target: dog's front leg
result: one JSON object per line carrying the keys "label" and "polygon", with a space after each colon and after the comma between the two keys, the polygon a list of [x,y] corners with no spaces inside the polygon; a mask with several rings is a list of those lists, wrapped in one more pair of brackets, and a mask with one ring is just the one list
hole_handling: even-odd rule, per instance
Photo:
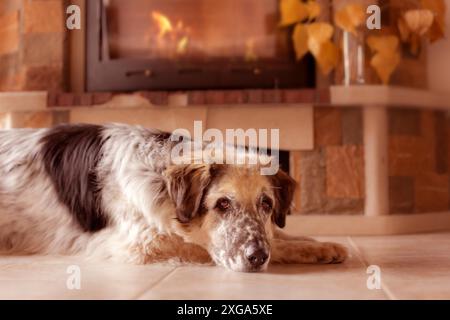
{"label": "dog's front leg", "polygon": [[154,236],[152,240],[144,245],[142,255],[144,259],[143,263],[148,263],[170,261],[176,263],[203,264],[212,264],[212,260],[208,252],[203,248],[195,244],[185,242],[179,237],[172,235],[173,236],[159,234]]}
{"label": "dog's front leg", "polygon": [[116,262],[138,264],[146,264],[162,262],[205,264],[212,264],[212,260],[208,252],[200,246],[193,244],[184,242],[181,238],[174,235],[160,234],[155,229],[143,226],[138,232],[131,232],[123,225],[123,230],[112,229],[106,230],[91,237],[85,253],[88,257],[106,259]]}
{"label": "dog's front leg", "polygon": [[273,239],[271,246],[271,261],[275,263],[296,264],[332,263],[342,263],[348,256],[348,252],[346,248],[339,244],[327,242],[321,242],[305,240],[291,240]]}

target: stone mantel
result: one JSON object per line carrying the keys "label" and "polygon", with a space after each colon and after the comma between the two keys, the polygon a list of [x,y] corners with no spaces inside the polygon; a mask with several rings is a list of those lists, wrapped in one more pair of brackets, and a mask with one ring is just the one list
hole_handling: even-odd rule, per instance
{"label": "stone mantel", "polygon": [[332,86],[330,89],[330,104],[336,106],[381,106],[432,109],[450,110],[450,94],[434,92],[425,90],[407,88],[403,87],[396,87],[377,85],[372,86]]}
{"label": "stone mantel", "polygon": [[56,93],[39,91],[33,92],[0,92],[0,112],[45,110],[49,108],[56,108],[60,110],[75,107],[123,108],[128,107],[153,107],[222,106],[240,106],[245,105],[257,107],[262,106],[292,105],[297,107],[314,105],[315,106],[365,106],[363,105],[435,109],[450,109],[450,94],[439,93],[416,89],[397,87],[373,85],[374,86],[333,86],[328,89],[293,89],[221,90],[175,92],[153,91],[129,93],[111,93],[105,92],[76,94],[72,93]]}

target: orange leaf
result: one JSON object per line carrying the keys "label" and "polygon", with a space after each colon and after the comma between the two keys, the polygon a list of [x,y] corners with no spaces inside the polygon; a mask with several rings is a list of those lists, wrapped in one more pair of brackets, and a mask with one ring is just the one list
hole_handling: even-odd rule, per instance
{"label": "orange leaf", "polygon": [[304,56],[308,51],[308,30],[306,26],[302,24],[297,24],[295,28],[292,36],[297,59],[299,60],[303,58]]}
{"label": "orange leaf", "polygon": [[313,54],[320,68],[321,72],[325,75],[327,75],[338,65],[340,53],[339,48],[335,44],[330,41],[326,41],[319,46],[312,54]]}
{"label": "orange leaf", "polygon": [[421,0],[422,7],[429,10],[433,13],[435,18],[433,23],[428,34],[431,42],[434,42],[441,39],[445,36],[446,22],[445,24],[446,4],[444,0]]}
{"label": "orange leaf", "polygon": [[399,39],[395,36],[389,35],[391,36],[372,36],[368,37],[367,42],[368,45],[375,54],[372,58],[370,63],[372,67],[373,67],[384,84],[388,84],[392,74],[395,71],[399,64],[401,59],[401,56],[398,50],[399,46]]}
{"label": "orange leaf", "polygon": [[393,73],[399,65],[401,58],[399,52],[380,52],[373,56],[371,60],[371,66],[373,67],[384,84],[386,85],[388,84]]}
{"label": "orange leaf", "polygon": [[280,0],[280,5],[281,19],[280,26],[288,26],[302,21],[308,18],[309,14],[307,6],[299,0]]}
{"label": "orange leaf", "polygon": [[397,51],[397,50],[399,46],[399,41],[398,37],[391,35],[387,36],[369,36],[367,39],[367,43],[371,50],[375,52],[390,52]]}
{"label": "orange leaf", "polygon": [[320,47],[321,44],[330,40],[333,36],[334,28],[331,24],[322,22],[318,22],[316,23],[312,23],[307,26],[308,36],[308,46],[311,51],[313,51]]}
{"label": "orange leaf", "polygon": [[335,13],[335,24],[345,31],[350,32],[356,35],[356,28],[360,26],[364,23],[366,16],[365,11],[363,6],[359,4],[349,4],[344,7]]}
{"label": "orange leaf", "polygon": [[431,26],[428,36],[431,42],[435,42],[445,37],[445,22],[439,22],[441,21],[435,19],[435,23]]}
{"label": "orange leaf", "polygon": [[427,9],[423,9],[419,10],[408,10],[404,15],[404,20],[409,30],[418,35],[422,36],[428,32],[434,21],[434,15],[432,11]]}
{"label": "orange leaf", "polygon": [[313,0],[309,0],[306,4],[307,10],[308,10],[309,18],[310,21],[317,18],[321,13],[321,7],[317,2]]}
{"label": "orange leaf", "polygon": [[334,28],[331,24],[322,22],[316,22],[318,23],[313,23],[307,26],[308,38],[308,47],[311,52],[315,58],[323,74],[327,75],[337,66],[339,59],[339,50],[336,45],[331,42],[332,36],[333,36]]}

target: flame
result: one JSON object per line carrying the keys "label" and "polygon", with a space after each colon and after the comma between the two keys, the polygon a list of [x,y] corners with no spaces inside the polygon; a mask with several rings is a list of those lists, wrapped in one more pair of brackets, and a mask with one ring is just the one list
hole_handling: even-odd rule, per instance
{"label": "flame", "polygon": [[176,50],[178,54],[184,54],[186,52],[189,42],[189,38],[186,36],[185,36],[180,40],[178,41],[177,46],[177,50]]}
{"label": "flame", "polygon": [[158,11],[152,11],[152,17],[159,29],[158,38],[162,38],[167,34],[173,32],[173,27],[171,22],[169,18]]}
{"label": "flame", "polygon": [[169,54],[170,56],[175,55],[182,55],[186,53],[190,42],[189,35],[190,31],[190,27],[185,27],[184,23],[180,20],[175,23],[177,24],[172,23],[169,17],[158,11],[152,11],[150,15],[158,29],[157,39],[158,49],[162,50]]}

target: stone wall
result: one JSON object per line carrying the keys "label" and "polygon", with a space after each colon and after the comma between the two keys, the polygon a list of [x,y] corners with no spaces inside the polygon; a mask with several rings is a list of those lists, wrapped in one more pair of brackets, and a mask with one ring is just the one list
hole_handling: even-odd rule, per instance
{"label": "stone wall", "polygon": [[66,54],[65,45],[64,11],[63,0],[1,0],[0,5],[0,91],[62,90],[65,88],[64,69]]}
{"label": "stone wall", "polygon": [[291,152],[291,174],[298,183],[298,188],[295,198],[295,212],[299,214],[363,214],[364,206],[364,166],[362,124],[362,114],[360,108],[339,108],[317,107],[314,110],[314,129],[315,149],[311,151],[305,151]]}
{"label": "stone wall", "polygon": [[450,188],[449,179],[449,122],[446,111],[430,111],[407,109],[390,109],[389,114],[389,178],[390,212],[394,214],[407,213],[441,212],[449,210],[449,192]]}
{"label": "stone wall", "polygon": [[[296,212],[300,214],[362,214],[364,209],[364,162],[362,140],[362,128],[361,109],[326,108],[316,107],[314,120],[315,132],[315,150],[291,153],[291,173],[299,185],[295,200]],[[450,210],[450,121],[446,112],[427,110],[393,108],[389,110],[389,191],[390,213],[396,214],[443,212]]]}

